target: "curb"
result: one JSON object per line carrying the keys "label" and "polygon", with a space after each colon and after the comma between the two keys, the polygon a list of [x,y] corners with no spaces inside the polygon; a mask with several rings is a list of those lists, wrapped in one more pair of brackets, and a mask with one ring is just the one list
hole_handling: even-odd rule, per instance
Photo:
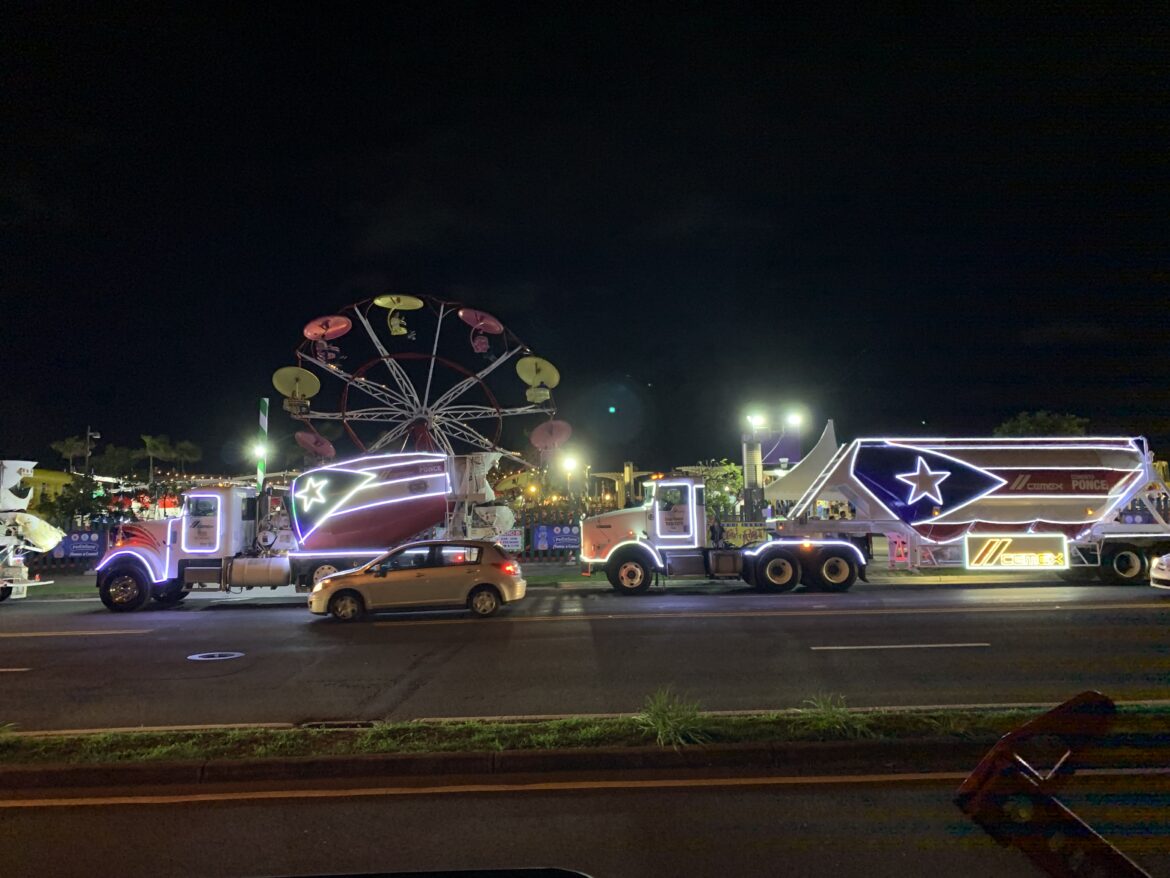
{"label": "curb", "polygon": [[[192,786],[245,782],[297,782],[366,778],[411,780],[439,776],[467,778],[579,772],[694,771],[764,769],[776,775],[799,776],[835,774],[914,773],[973,770],[995,741],[992,737],[972,740],[936,739],[720,744],[679,748],[637,747],[494,751],[189,761],[79,765],[21,765],[0,767],[0,795],[44,789]],[[1122,740],[1094,751],[1092,762],[1094,768],[1142,768],[1167,764],[1166,740]]]}

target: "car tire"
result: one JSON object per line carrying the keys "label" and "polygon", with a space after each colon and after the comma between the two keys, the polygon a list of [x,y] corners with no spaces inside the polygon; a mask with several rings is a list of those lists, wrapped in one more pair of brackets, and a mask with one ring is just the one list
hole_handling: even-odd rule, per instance
{"label": "car tire", "polygon": [[9,586],[0,586],[0,602],[2,602],[10,597],[13,591],[13,588]]}
{"label": "car tire", "polygon": [[857,579],[858,571],[856,563],[841,552],[830,551],[820,555],[811,571],[811,580],[817,590],[838,593],[848,591]]}
{"label": "car tire", "polygon": [[131,612],[139,610],[149,602],[152,590],[146,576],[139,570],[132,568],[120,568],[113,571],[106,576],[99,587],[99,596],[103,604],[112,612]]}
{"label": "car tire", "polygon": [[621,552],[607,563],[606,568],[607,577],[613,589],[620,594],[629,595],[645,593],[650,587],[652,579],[650,570],[641,554],[636,552]]}
{"label": "car tire", "polygon": [[475,616],[483,618],[492,616],[499,610],[503,603],[499,593],[492,585],[482,585],[473,589],[469,595],[467,603],[468,608]]}
{"label": "car tire", "polygon": [[365,616],[366,608],[361,595],[351,590],[345,590],[334,595],[329,601],[328,610],[335,620],[342,622],[354,622],[359,621]]}
{"label": "car tire", "polygon": [[800,560],[788,551],[773,551],[756,559],[756,572],[754,577],[756,584],[761,590],[771,593],[783,593],[793,591],[801,581],[802,572]]}
{"label": "car tire", "polygon": [[1145,580],[1148,570],[1148,560],[1141,550],[1129,545],[1121,545],[1104,552],[1099,570],[1102,580],[1111,584],[1138,584]]}

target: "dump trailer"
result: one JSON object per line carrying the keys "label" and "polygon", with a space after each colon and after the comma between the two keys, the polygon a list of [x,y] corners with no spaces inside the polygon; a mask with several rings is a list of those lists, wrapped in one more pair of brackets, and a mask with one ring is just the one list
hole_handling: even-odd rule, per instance
{"label": "dump trailer", "polygon": [[[963,438],[861,438],[835,448],[824,467],[800,474],[800,465],[782,480],[808,485],[785,518],[768,522],[778,538],[795,539],[887,537],[893,562],[911,568],[959,567],[987,571],[1054,571],[1069,579],[1098,577],[1109,583],[1144,583],[1151,559],[1170,551],[1170,491],[1155,470],[1146,439],[1137,437]],[[853,511],[847,520],[827,518],[825,510],[846,507]],[[809,458],[824,460],[820,442]]]}

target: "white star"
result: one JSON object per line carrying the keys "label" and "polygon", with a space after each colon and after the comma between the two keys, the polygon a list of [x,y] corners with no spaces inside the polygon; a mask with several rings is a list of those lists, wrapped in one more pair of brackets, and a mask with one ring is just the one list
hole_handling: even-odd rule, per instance
{"label": "white star", "polygon": [[907,505],[912,505],[922,498],[929,498],[941,506],[943,502],[939,485],[952,474],[946,471],[931,471],[922,457],[918,457],[916,471],[912,473],[897,475],[897,479],[911,486],[911,489]]}
{"label": "white star", "polygon": [[296,497],[303,501],[303,511],[309,511],[312,505],[318,502],[325,503],[324,489],[328,482],[325,478],[319,480],[310,476],[305,487],[296,493]]}

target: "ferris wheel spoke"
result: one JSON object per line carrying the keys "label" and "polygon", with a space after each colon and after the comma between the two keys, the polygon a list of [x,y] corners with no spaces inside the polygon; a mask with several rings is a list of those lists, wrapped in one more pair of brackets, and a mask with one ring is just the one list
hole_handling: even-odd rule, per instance
{"label": "ferris wheel spoke", "polygon": [[447,431],[468,443],[490,451],[497,450],[495,444],[480,432],[467,424],[437,416],[435,423]]}
{"label": "ferris wheel spoke", "polygon": [[378,407],[370,407],[359,409],[351,409],[337,415],[339,419],[345,420],[367,422],[384,422],[390,424],[397,424],[404,421],[410,422],[416,419],[412,413],[390,408]]}
{"label": "ferris wheel spoke", "polygon": [[413,402],[416,407],[419,402],[418,395],[405,371],[397,361],[393,359],[364,313],[355,308],[355,312],[391,375],[401,394],[404,402]]}
{"label": "ferris wheel spoke", "polygon": [[435,360],[442,331],[444,318],[448,312],[445,311],[446,303],[440,303],[439,310],[439,314],[435,330],[432,348],[431,357],[429,364],[426,383],[422,400],[422,405],[425,408],[429,399],[434,370]]}
{"label": "ferris wheel spoke", "polygon": [[408,420],[398,424],[392,429],[383,434],[374,442],[369,446],[368,450],[372,451],[381,450],[397,439],[403,438],[410,428],[412,421]]}
{"label": "ferris wheel spoke", "polygon": [[473,387],[482,382],[485,377],[520,351],[522,349],[517,347],[499,357],[473,376],[469,376],[453,386],[436,399],[431,408],[435,410],[441,409],[447,404],[453,401]]}
{"label": "ferris wheel spoke", "polygon": [[521,415],[546,414],[548,410],[537,406],[529,406],[498,409],[490,406],[482,406],[465,405],[461,406],[450,406],[435,414],[439,416],[464,423],[483,419]]}
{"label": "ferris wheel spoke", "polygon": [[332,374],[341,380],[361,389],[380,401],[388,405],[396,404],[409,408],[413,408],[415,404],[409,399],[384,385],[346,371],[334,363],[327,362],[310,355],[301,353],[302,359],[312,362],[320,367],[328,374]]}

